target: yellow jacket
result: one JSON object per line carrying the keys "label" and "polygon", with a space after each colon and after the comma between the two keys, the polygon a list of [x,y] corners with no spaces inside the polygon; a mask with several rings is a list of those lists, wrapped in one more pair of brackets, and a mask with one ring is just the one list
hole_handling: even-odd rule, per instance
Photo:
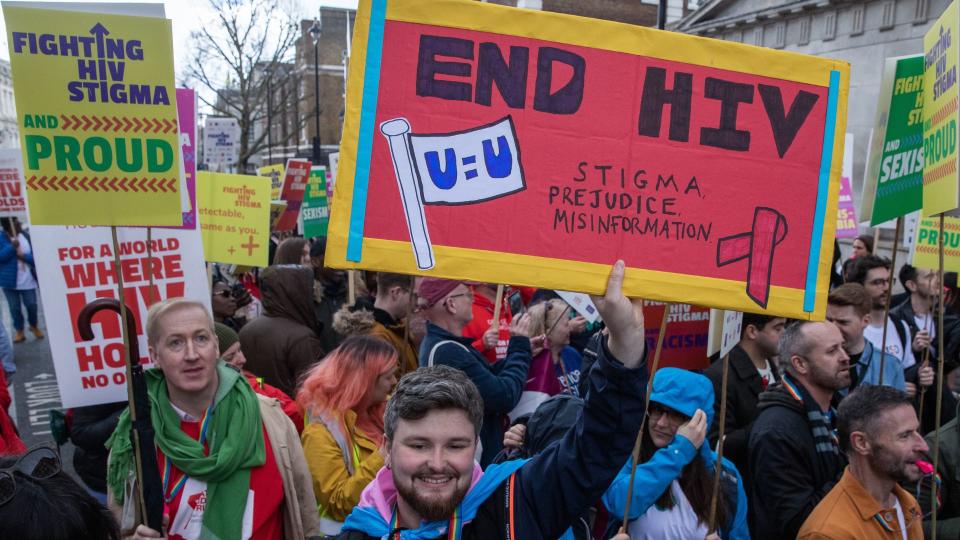
{"label": "yellow jacket", "polygon": [[397,325],[400,335],[395,331],[388,328],[379,322],[375,322],[370,331],[370,335],[380,337],[392,344],[398,353],[398,361],[399,369],[398,378],[417,369],[419,367],[417,354],[410,342],[404,340],[402,334],[405,323],[401,323]]}
{"label": "yellow jacket", "polygon": [[371,311],[365,308],[355,309],[345,305],[334,315],[333,328],[344,338],[355,335],[370,335],[382,338],[392,344],[397,351],[398,357],[399,377],[418,368],[418,355],[411,340],[404,340],[406,321],[393,321],[389,314],[382,310]]}
{"label": "yellow jacket", "polygon": [[[382,467],[385,461],[377,445],[356,428],[356,413],[348,410],[341,424],[329,418],[313,418],[304,429],[301,438],[304,453],[312,479],[313,488],[321,518],[321,531],[325,534],[336,534],[325,529],[338,526],[336,522],[342,522],[359,501],[362,491]],[[345,458],[348,454],[351,462],[349,466]],[[344,444],[345,448],[341,447],[338,437]],[[341,438],[340,433],[345,427],[345,432]]]}

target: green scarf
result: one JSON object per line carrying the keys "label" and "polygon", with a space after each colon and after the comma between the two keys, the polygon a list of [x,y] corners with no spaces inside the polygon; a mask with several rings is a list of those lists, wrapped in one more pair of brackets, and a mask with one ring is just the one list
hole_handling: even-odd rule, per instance
{"label": "green scarf", "polygon": [[[180,418],[170,403],[163,374],[158,368],[145,372],[151,408],[151,418],[155,433],[155,445],[184,475],[207,482],[206,505],[203,516],[202,538],[240,539],[242,531],[242,519],[250,486],[250,469],[265,464],[266,455],[258,399],[243,376],[222,362],[218,362],[217,369],[219,384],[208,432],[209,455],[205,455],[203,446],[180,429]],[[116,430],[105,445],[111,450],[107,474],[107,482],[118,504],[122,505],[125,482],[130,470],[134,469],[129,409],[122,413]]]}

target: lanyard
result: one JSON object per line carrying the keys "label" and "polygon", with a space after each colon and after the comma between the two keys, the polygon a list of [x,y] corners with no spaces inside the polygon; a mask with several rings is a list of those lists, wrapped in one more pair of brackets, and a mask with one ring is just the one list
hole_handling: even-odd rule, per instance
{"label": "lanyard", "polygon": [[[165,502],[169,504],[175,499],[184,486],[188,477],[184,472],[167,496],[169,483],[172,475],[171,466],[171,462],[167,456],[162,454],[164,462],[163,483],[163,492]],[[211,419],[211,414],[213,407],[212,403],[205,413],[201,421],[201,429],[199,441],[202,446],[206,441],[207,432]]]}
{"label": "lanyard", "polygon": [[[459,505],[450,519],[447,530],[447,540],[461,540],[462,536],[462,524],[461,508]],[[398,526],[398,512],[395,504],[389,527],[390,527],[390,532],[387,539],[391,540],[401,540],[401,531]]]}

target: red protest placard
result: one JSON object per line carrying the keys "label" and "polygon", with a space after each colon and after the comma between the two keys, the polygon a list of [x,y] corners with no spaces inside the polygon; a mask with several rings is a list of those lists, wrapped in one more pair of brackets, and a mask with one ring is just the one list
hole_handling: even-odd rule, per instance
{"label": "red protest placard", "polygon": [[[662,345],[659,367],[677,367],[693,370],[702,370],[708,368],[710,363],[707,356],[707,347],[709,336],[710,308],[681,304],[672,304]],[[652,360],[657,341],[665,304],[657,302],[644,302],[645,331],[646,341]]]}
{"label": "red protest placard", "polygon": [[805,318],[823,317],[842,148],[835,135],[843,129],[848,66],[841,62],[591,20],[470,2],[398,0],[382,16],[364,0],[357,24],[360,55],[352,62],[340,168],[333,207],[327,264],[597,293],[603,289],[611,263],[620,257],[627,262],[626,292],[634,296]]}
{"label": "red protest placard", "polygon": [[287,203],[286,208],[272,228],[276,231],[291,231],[296,227],[305,191],[309,178],[310,169],[312,165],[309,160],[301,160],[291,159],[286,162],[285,177],[281,194],[281,199]]}

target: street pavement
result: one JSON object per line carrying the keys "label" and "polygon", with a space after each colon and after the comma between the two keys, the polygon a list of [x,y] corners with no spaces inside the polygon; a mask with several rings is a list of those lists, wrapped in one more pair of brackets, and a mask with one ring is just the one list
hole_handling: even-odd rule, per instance
{"label": "street pavement", "polygon": [[[47,338],[38,340],[27,330],[27,341],[14,345],[14,360],[17,366],[17,371],[8,382],[13,401],[9,412],[20,432],[21,437],[28,448],[40,444],[55,444],[50,430],[50,411],[62,408],[49,342]],[[64,470],[73,475],[73,445],[68,443],[61,448],[61,458]],[[0,301],[0,318],[12,339],[14,332],[12,328],[10,313],[6,301]],[[46,334],[46,328],[42,308],[38,307],[40,314],[40,327]]]}

